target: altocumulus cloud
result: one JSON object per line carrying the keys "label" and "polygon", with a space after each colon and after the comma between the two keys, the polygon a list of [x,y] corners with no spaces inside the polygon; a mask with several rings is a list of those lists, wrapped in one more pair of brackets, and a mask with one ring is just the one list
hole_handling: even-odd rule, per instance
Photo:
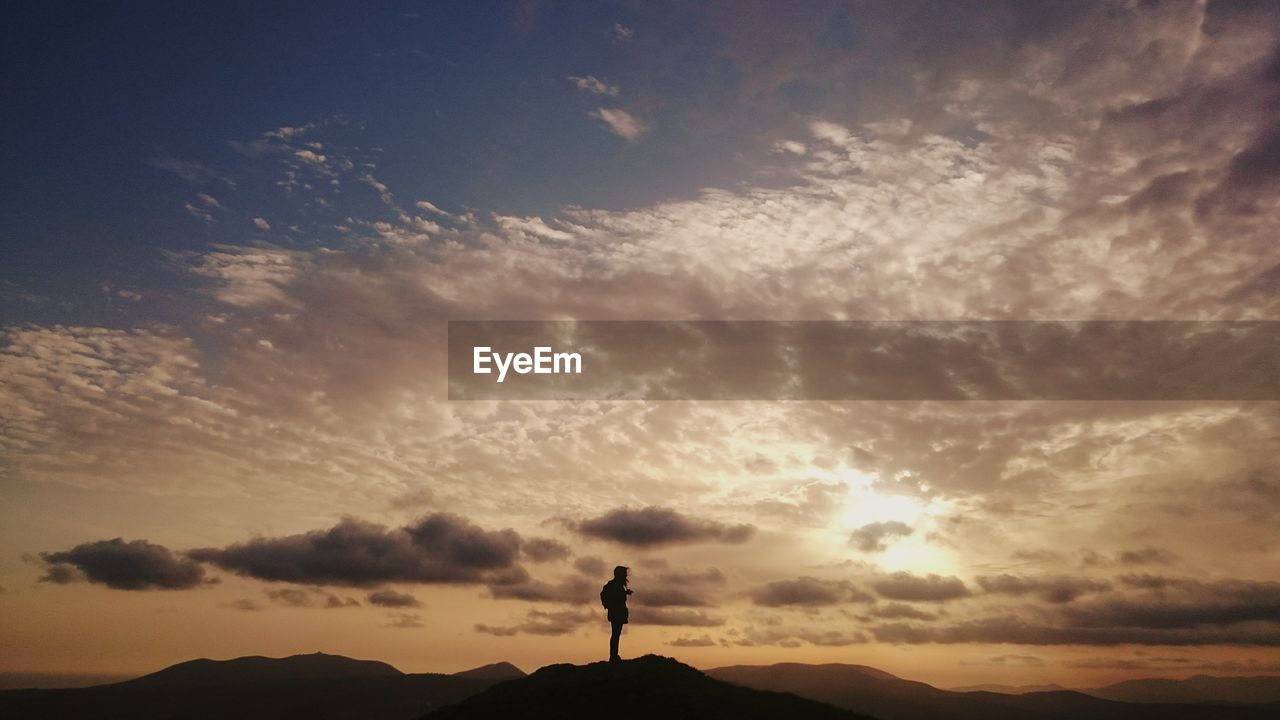
{"label": "altocumulus cloud", "polygon": [[743,543],[755,533],[755,526],[748,524],[728,525],[712,521],[689,517],[671,509],[650,506],[642,509],[616,509],[598,517],[586,520],[576,524],[576,530],[584,535],[632,546],[644,547],[668,544],[706,542]]}
{"label": "altocumulus cloud", "polygon": [[127,542],[120,538],[80,544],[67,551],[42,553],[40,557],[47,566],[47,572],[41,581],[62,584],[82,580],[124,590],[171,590],[192,588],[204,582],[205,571],[199,564],[162,546],[143,540]]}

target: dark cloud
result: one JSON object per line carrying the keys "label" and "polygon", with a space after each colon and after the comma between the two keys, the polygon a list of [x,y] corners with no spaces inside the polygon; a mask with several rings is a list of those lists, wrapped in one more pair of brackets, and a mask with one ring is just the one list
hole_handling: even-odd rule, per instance
{"label": "dark cloud", "polygon": [[944,626],[915,626],[901,623],[878,626],[871,630],[877,640],[883,642],[907,644],[1005,643],[1027,645],[1160,645],[1179,646],[1202,645],[1237,645],[1280,646],[1280,628],[1273,626],[1249,626],[1157,629],[1134,627],[1066,627],[1029,623],[1013,616],[987,618]]}
{"label": "dark cloud", "polygon": [[674,647],[684,647],[688,648],[697,647],[711,647],[717,644],[709,635],[704,635],[696,637],[682,637],[671,641],[668,644]]}
{"label": "dark cloud", "polygon": [[491,585],[489,589],[492,596],[496,599],[514,599],[535,602],[558,602],[572,604],[582,604],[591,602],[593,598],[598,596],[598,587],[591,581],[582,577],[568,576],[554,584],[529,578],[521,582]]}
{"label": "dark cloud", "polygon": [[616,509],[601,516],[578,523],[575,528],[584,535],[638,547],[647,547],[668,544],[706,542],[743,543],[755,533],[755,527],[749,524],[727,525],[712,521],[689,517],[671,509],[650,506],[642,509]]}
{"label": "dark cloud", "polygon": [[868,524],[858,528],[850,534],[850,543],[859,550],[866,553],[884,551],[893,538],[906,537],[912,533],[912,528],[904,523],[896,521],[887,521]]}
{"label": "dark cloud", "polygon": [[42,553],[40,557],[47,566],[47,572],[41,581],[62,584],[82,579],[120,590],[172,590],[193,588],[204,582],[204,569],[195,562],[171,551],[165,547],[142,540],[127,542],[117,538],[82,544],[67,551]]}
{"label": "dark cloud", "polygon": [[585,575],[596,576],[602,576],[608,571],[608,567],[604,560],[598,557],[592,556],[578,557],[574,562],[574,568]]}
{"label": "dark cloud", "polygon": [[1120,564],[1129,565],[1156,564],[1170,565],[1177,562],[1177,556],[1170,551],[1153,547],[1142,548],[1142,549],[1122,551],[1115,557]]}
{"label": "dark cloud", "polygon": [[659,573],[651,581],[646,577],[643,592],[636,596],[636,603],[652,607],[705,607],[714,606],[726,579],[723,573],[717,569],[713,568],[700,572],[671,571]]}
{"label": "dark cloud", "polygon": [[1168,581],[1156,587],[1154,593],[1133,598],[1111,599],[1086,605],[1076,605],[1063,610],[1064,617],[1073,625],[1080,627],[1121,627],[1163,629],[1234,625],[1253,622],[1280,623],[1280,582],[1260,582],[1228,580],[1209,583],[1190,581]]}
{"label": "dark cloud", "polygon": [[934,574],[918,577],[906,572],[899,572],[871,583],[872,588],[882,597],[890,599],[908,601],[925,601],[940,602],[970,596],[970,591],[961,580],[955,577],[944,577]]}
{"label": "dark cloud", "polygon": [[265,593],[274,602],[291,607],[337,609],[353,607],[359,607],[359,602],[353,598],[348,597],[344,598],[315,588],[302,589],[298,588],[283,588],[281,589],[269,590]]}
{"label": "dark cloud", "polygon": [[994,656],[981,661],[961,661],[960,665],[980,665],[1002,667],[1014,666],[1027,667],[1042,667],[1045,663],[1044,659],[1038,656],[1021,654],[1005,654]]}
{"label": "dark cloud", "polygon": [[524,542],[521,549],[524,554],[529,560],[539,563],[567,559],[571,554],[569,547],[562,543],[553,539],[543,538],[533,538]]}
{"label": "dark cloud", "polygon": [[725,622],[723,618],[705,613],[699,610],[675,609],[655,607],[640,606],[630,608],[630,622],[641,625],[672,626],[707,627],[722,626]]}
{"label": "dark cloud", "polygon": [[391,589],[380,589],[367,595],[366,599],[371,604],[377,606],[399,608],[411,607],[415,608],[422,607],[422,603],[411,594],[398,592]]}
{"label": "dark cloud", "polygon": [[1198,582],[1184,578],[1178,578],[1148,574],[1125,574],[1115,578],[1122,584],[1129,587],[1150,590],[1161,590],[1167,588],[1194,588]]}
{"label": "dark cloud", "polygon": [[[1120,586],[1130,589],[1124,597],[1104,596],[1089,602],[1078,601],[1039,616],[1035,622],[1009,614],[944,625],[885,624],[872,630],[881,641],[900,643],[1004,643],[1038,645],[1229,645],[1280,646],[1280,583],[1236,580],[1210,582],[1146,575],[1119,577]],[[1039,592],[1041,587],[1002,575],[994,584],[1006,585],[1021,592]]]}
{"label": "dark cloud", "polygon": [[871,600],[870,596],[856,588],[848,581],[831,581],[805,576],[790,580],[773,581],[749,591],[749,596],[756,605],[767,607],[801,606],[810,607],[826,606],[849,602],[866,602]]}
{"label": "dark cloud", "polygon": [[381,626],[387,628],[410,629],[418,629],[424,626],[419,615],[412,613],[395,613],[390,616],[389,621]]}
{"label": "dark cloud", "polygon": [[806,643],[817,646],[832,647],[840,647],[865,643],[868,639],[863,632],[836,629],[826,630],[815,630],[808,628],[787,628],[776,626],[757,627],[750,625],[734,643],[739,646],[748,647],[771,645],[790,648],[801,647]]}
{"label": "dark cloud", "polygon": [[1005,574],[994,576],[978,576],[977,583],[985,592],[1018,596],[1031,594],[1051,603],[1068,603],[1085,594],[1103,592],[1111,588],[1110,583],[1089,578],[1068,577],[1064,576],[1028,578]]}
{"label": "dark cloud", "polygon": [[599,614],[576,610],[552,611],[530,610],[521,622],[506,626],[496,626],[484,624],[475,624],[474,629],[478,632],[502,637],[511,636],[522,633],[527,634],[549,636],[558,636],[570,634],[587,623],[599,619]]}
{"label": "dark cloud", "polygon": [[873,606],[868,612],[870,616],[883,619],[911,619],[929,621],[937,619],[937,615],[923,611],[913,606],[902,603],[888,603],[890,604]]}
{"label": "dark cloud", "polygon": [[452,583],[510,582],[512,576],[524,573],[516,562],[522,540],[513,530],[485,531],[459,516],[435,513],[407,527],[394,529],[349,518],[330,529],[277,538],[261,538],[219,549],[214,548],[191,551],[191,557],[249,577],[270,581],[362,587],[389,582]]}

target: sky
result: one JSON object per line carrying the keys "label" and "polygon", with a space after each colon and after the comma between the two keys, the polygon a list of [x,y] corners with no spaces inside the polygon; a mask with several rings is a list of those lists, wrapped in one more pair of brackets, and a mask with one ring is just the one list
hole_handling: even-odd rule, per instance
{"label": "sky", "polygon": [[452,671],[505,659],[526,668],[602,658],[608,629],[595,595],[615,564],[631,566],[634,595],[623,655],[668,654],[699,667],[791,661],[860,663],[943,686],[990,681],[1094,686],[1133,676],[1280,674],[1280,409],[1275,401],[449,401],[445,379],[448,320],[1280,320],[1280,7],[1271,2],[745,2],[206,3],[32,3],[4,9],[0,161],[0,672],[143,673],[191,658],[326,652],[387,661],[406,671]]}

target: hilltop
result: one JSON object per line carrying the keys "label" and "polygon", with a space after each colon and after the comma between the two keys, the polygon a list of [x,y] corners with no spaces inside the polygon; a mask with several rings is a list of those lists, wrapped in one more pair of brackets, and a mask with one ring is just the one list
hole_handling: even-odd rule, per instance
{"label": "hilltop", "polygon": [[786,693],[754,690],[717,680],[672,658],[648,655],[616,663],[599,662],[581,666],[562,664],[547,666],[521,679],[498,684],[454,706],[442,708],[426,716],[430,720],[455,720],[501,718],[505,720],[607,717],[616,720],[634,719],[687,718],[744,720],[786,718],[790,720],[856,720],[865,716]]}

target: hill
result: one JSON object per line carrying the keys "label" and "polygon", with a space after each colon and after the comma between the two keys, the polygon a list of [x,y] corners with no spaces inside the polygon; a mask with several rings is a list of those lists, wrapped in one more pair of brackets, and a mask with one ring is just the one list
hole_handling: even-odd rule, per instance
{"label": "hill", "polygon": [[498,680],[505,680],[526,677],[525,673],[513,664],[506,662],[499,662],[455,673],[454,677],[462,677]]}
{"label": "hill", "polygon": [[1035,692],[1017,695],[982,692],[951,692],[862,666],[836,664],[814,665],[785,663],[768,666],[735,666],[708,670],[707,674],[718,679],[756,689],[787,692],[886,720],[916,720],[923,717],[938,720],[988,720],[994,717],[1004,720],[1063,720],[1087,717],[1093,720],[1159,718],[1163,720],[1258,720],[1273,717],[1273,712],[1261,707],[1231,707],[1204,705],[1161,705],[1118,702],[1071,691]]}
{"label": "hill", "polygon": [[1125,681],[1104,687],[1081,691],[1096,697],[1128,702],[1167,703],[1280,703],[1280,676],[1232,677],[1221,677],[1198,675],[1182,680],[1160,679],[1142,679]]}
{"label": "hill", "polygon": [[747,720],[785,718],[789,720],[854,720],[863,716],[790,694],[755,690],[721,682],[671,658],[650,655],[617,663],[600,662],[582,666],[562,664],[545,667],[524,678],[499,684],[456,705],[442,708],[426,716],[431,720],[456,720],[501,718],[505,720],[608,717],[614,720],[684,718]]}
{"label": "hill", "polygon": [[946,688],[950,691],[962,693],[969,692],[985,692],[1018,695],[1034,692],[1042,692],[1065,691],[1070,689],[1063,686],[1055,684],[1031,685],[979,684],[975,685]]}
{"label": "hill", "polygon": [[[406,674],[387,664],[322,654],[278,658],[250,657],[221,661],[203,659],[181,663],[141,678],[108,685],[68,689],[16,690],[0,692],[0,717],[29,719],[98,720],[129,718],[136,720],[209,720],[231,718],[242,720],[306,719],[311,720],[410,720],[445,704],[454,703],[486,689],[503,678],[480,675]],[[478,669],[497,675],[499,670],[520,672],[511,665],[501,664]]]}
{"label": "hill", "polygon": [[404,676],[402,672],[389,664],[377,661],[361,660],[316,652],[308,655],[296,655],[283,658],[271,658],[260,656],[249,656],[228,660],[197,659],[177,664],[154,673],[120,683],[123,686],[139,688],[186,688],[215,685],[296,680],[319,680],[353,678],[370,678]]}

